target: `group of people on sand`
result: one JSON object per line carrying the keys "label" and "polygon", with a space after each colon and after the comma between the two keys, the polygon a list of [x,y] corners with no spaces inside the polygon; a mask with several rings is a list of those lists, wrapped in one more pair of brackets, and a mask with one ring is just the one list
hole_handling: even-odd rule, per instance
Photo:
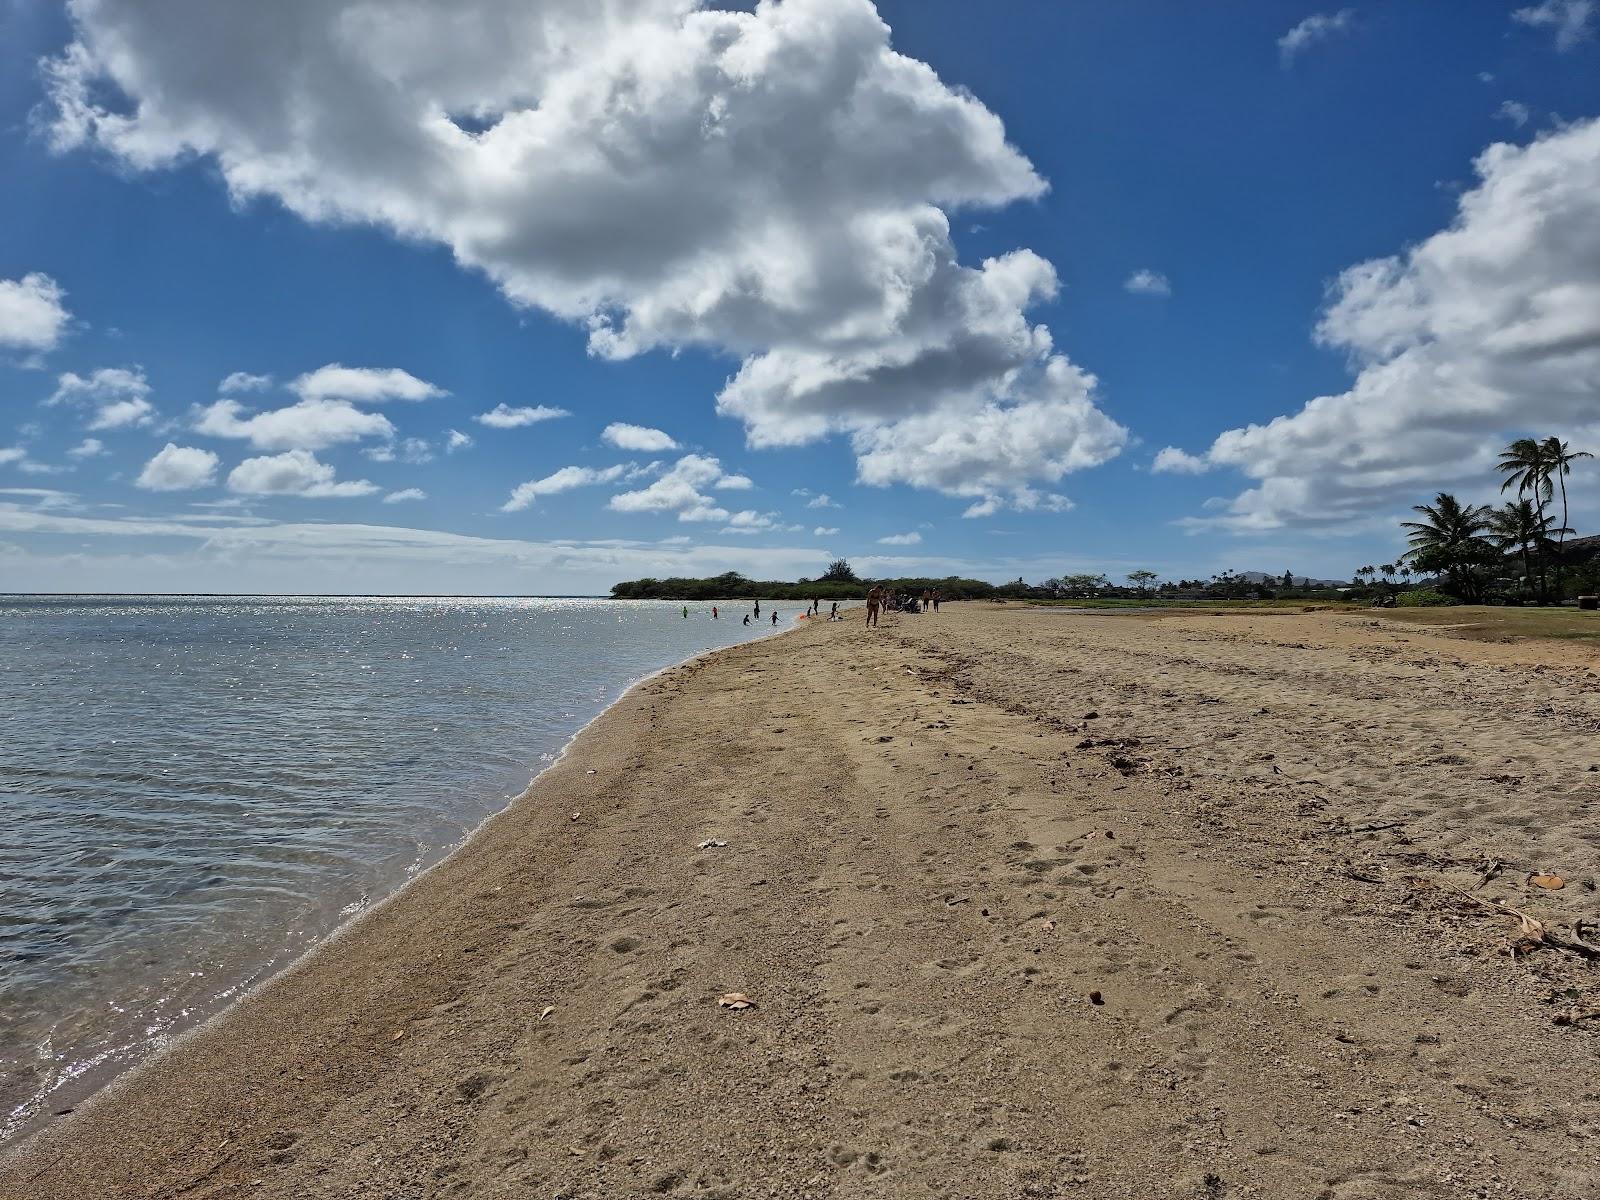
{"label": "group of people on sand", "polygon": [[898,612],[915,613],[939,610],[942,594],[938,589],[924,589],[919,595],[908,592],[902,593],[892,587],[887,589],[876,585],[869,591],[866,602],[866,622],[869,627],[878,626],[881,612]]}

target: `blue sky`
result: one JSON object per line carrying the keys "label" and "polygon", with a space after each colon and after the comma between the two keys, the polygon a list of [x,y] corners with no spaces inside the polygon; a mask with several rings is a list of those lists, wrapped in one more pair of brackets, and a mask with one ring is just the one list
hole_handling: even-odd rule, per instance
{"label": "blue sky", "polygon": [[[1398,554],[1397,517],[1440,487],[1490,499],[1492,451],[1517,434],[1600,437],[1600,6],[1576,0],[1532,4],[1089,3],[976,5],[947,0],[796,0],[722,17],[682,0],[620,0],[607,20],[577,0],[474,0],[423,21],[402,2],[285,2],[265,32],[240,5],[0,2],[0,402],[0,589],[17,590],[227,590],[589,592],[644,573],[811,575],[838,554],[871,571],[1038,578],[1077,569],[1201,576],[1226,567],[1337,576]],[[1600,489],[1581,476],[1573,494],[1582,531],[1600,526]],[[503,405],[527,423],[483,421]]]}

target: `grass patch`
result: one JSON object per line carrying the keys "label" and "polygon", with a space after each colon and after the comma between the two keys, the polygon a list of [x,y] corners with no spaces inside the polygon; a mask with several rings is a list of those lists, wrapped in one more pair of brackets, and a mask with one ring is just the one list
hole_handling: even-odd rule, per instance
{"label": "grass patch", "polygon": [[1458,636],[1475,640],[1504,641],[1533,638],[1600,640],[1600,613],[1569,608],[1526,608],[1479,606],[1459,606],[1446,608],[1372,610],[1372,615],[1395,621],[1444,628]]}

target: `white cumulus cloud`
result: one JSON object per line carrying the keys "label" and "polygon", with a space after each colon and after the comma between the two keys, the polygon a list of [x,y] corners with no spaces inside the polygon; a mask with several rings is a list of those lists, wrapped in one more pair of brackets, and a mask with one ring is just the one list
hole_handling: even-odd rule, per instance
{"label": "white cumulus cloud", "polygon": [[383,504],[394,504],[411,501],[421,501],[427,499],[427,493],[420,488],[413,487],[394,491],[383,497]]}
{"label": "white cumulus cloud", "polygon": [[1168,446],[1158,452],[1151,465],[1151,470],[1156,473],[1189,474],[1200,474],[1210,470],[1210,465],[1205,458],[1188,453],[1179,448]]}
{"label": "white cumulus cloud", "polygon": [[618,422],[607,425],[602,433],[602,439],[611,445],[620,449],[647,453],[674,450],[678,448],[678,443],[664,431],[654,428]]}
{"label": "white cumulus cloud", "polygon": [[719,460],[713,457],[691,454],[682,457],[646,488],[614,495],[607,504],[611,510],[622,512],[675,512],[680,521],[728,521],[731,514],[700,489],[714,487],[730,477],[724,472]]}
{"label": "white cumulus cloud", "polygon": [[334,467],[319,461],[308,449],[292,449],[281,454],[246,459],[233,469],[226,482],[230,491],[250,495],[289,495],[310,498],[338,498],[368,495],[379,489],[369,481],[337,481]]}
{"label": "white cumulus cloud", "polygon": [[818,526],[813,529],[813,536],[821,537],[837,535],[840,531],[838,527],[828,527]]}
{"label": "white cumulus cloud", "polygon": [[1502,442],[1521,435],[1576,437],[1581,445],[1600,432],[1595,380],[1600,380],[1600,120],[1588,120],[1544,136],[1526,146],[1493,144],[1476,159],[1478,183],[1462,195],[1452,224],[1401,254],[1354,265],[1339,276],[1317,329],[1319,342],[1349,354],[1359,371],[1349,391],[1313,399],[1297,412],[1220,434],[1204,456],[1206,465],[1235,467],[1256,482],[1252,488],[1219,503],[1217,516],[1193,519],[1192,525],[1260,530],[1293,524],[1332,527],[1402,510],[1440,488],[1492,480],[1494,455]]}
{"label": "white cumulus cloud", "polygon": [[[1027,249],[964,265],[950,239],[950,214],[1038,198],[1047,186],[980,100],[890,47],[888,29],[869,0],[793,0],[724,12],[690,0],[464,0],[448,5],[402,0],[282,0],[270,5],[220,5],[211,0],[76,0],[71,47],[46,66],[55,148],[96,145],[133,170],[163,169],[199,156],[214,162],[235,198],[271,197],[308,221],[379,225],[410,241],[445,245],[458,262],[486,273],[515,304],[539,308],[584,327],[593,354],[620,360],[656,348],[704,347],[741,363],[717,401],[758,446],[795,445],[842,432],[860,440],[863,476],[885,474],[884,446],[904,446],[927,430],[977,423],[992,431],[971,470],[987,474],[1038,425],[1040,404],[1060,417],[1047,452],[1018,454],[1003,464],[1012,485],[1046,482],[1119,453],[1124,437],[1084,393],[1065,404],[1048,383],[1070,365],[1027,310],[1057,292],[1055,269]],[[949,473],[896,477],[897,481],[949,491]],[[345,383],[328,398],[360,400]]]}
{"label": "white cumulus cloud", "polygon": [[934,487],[951,495],[1007,502],[1018,508],[1032,507],[1035,493],[1023,480],[1034,478],[1054,480],[1071,471],[1101,463],[1118,453],[1127,440],[1127,431],[1104,414],[1093,402],[1094,378],[1061,358],[1054,358],[1040,371],[1012,383],[1015,399],[1008,405],[989,403],[972,412],[943,411],[905,419],[890,426],[861,431],[854,437],[860,481],[873,485],[900,483]]}
{"label": "white cumulus cloud", "polygon": [[104,444],[99,438],[85,438],[77,445],[67,451],[68,456],[77,459],[87,459],[101,456],[108,453]]}
{"label": "white cumulus cloud", "polygon": [[489,412],[478,414],[474,419],[479,423],[492,428],[509,429],[522,427],[570,415],[567,410],[551,406],[513,407],[501,403]]}
{"label": "white cumulus cloud", "polygon": [[217,455],[205,449],[178,446],[170,442],[147,462],[136,481],[136,486],[147,490],[162,491],[186,490],[208,486],[214,482],[216,468],[219,460]]}
{"label": "white cumulus cloud", "polygon": [[[342,400],[360,403],[379,403],[392,400],[421,401],[436,398],[448,393],[400,368],[350,368],[338,363],[331,363],[294,379],[289,386],[303,400]],[[237,373],[228,380],[238,380]]]}
{"label": "white cumulus cloud", "polygon": [[47,405],[65,405],[91,410],[87,428],[95,431],[119,429],[149,424],[156,411],[148,399],[151,389],[141,368],[100,368],[84,377],[70,371],[59,376],[56,389],[46,401]]}
{"label": "white cumulus cloud", "polygon": [[71,318],[63,303],[65,294],[54,278],[34,271],[17,279],[0,279],[0,349],[40,352],[52,350],[58,345]]}
{"label": "white cumulus cloud", "polygon": [[522,483],[513,490],[509,499],[502,507],[502,511],[511,512],[526,509],[542,496],[552,495],[582,487],[615,482],[625,476],[632,468],[628,463],[604,468],[565,466],[543,478]]}
{"label": "white cumulus cloud", "polygon": [[445,445],[447,453],[453,453],[459,450],[470,448],[475,442],[470,435],[451,428],[447,433]]}
{"label": "white cumulus cloud", "polygon": [[1139,269],[1132,273],[1123,285],[1125,290],[1132,294],[1160,297],[1169,297],[1172,293],[1171,283],[1164,274],[1148,269]]}
{"label": "white cumulus cloud", "polygon": [[878,543],[883,545],[902,546],[919,545],[922,540],[921,533],[914,531],[906,533],[886,536],[878,539]]}
{"label": "white cumulus cloud", "polygon": [[257,449],[300,449],[314,451],[369,438],[393,438],[396,428],[383,414],[360,409],[345,401],[320,399],[302,400],[286,407],[255,412],[247,411],[238,400],[223,398],[197,411],[193,425],[194,432],[214,437],[247,440]]}

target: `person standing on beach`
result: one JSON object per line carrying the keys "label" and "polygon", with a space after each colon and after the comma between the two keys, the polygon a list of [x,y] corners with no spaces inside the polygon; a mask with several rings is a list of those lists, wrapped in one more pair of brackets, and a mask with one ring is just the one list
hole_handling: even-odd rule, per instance
{"label": "person standing on beach", "polygon": [[838,607],[838,601],[833,601],[829,621],[835,621],[839,619]]}
{"label": "person standing on beach", "polygon": [[875,585],[869,592],[866,599],[866,623],[869,628],[877,625],[879,620],[879,610],[884,598],[882,589]]}

